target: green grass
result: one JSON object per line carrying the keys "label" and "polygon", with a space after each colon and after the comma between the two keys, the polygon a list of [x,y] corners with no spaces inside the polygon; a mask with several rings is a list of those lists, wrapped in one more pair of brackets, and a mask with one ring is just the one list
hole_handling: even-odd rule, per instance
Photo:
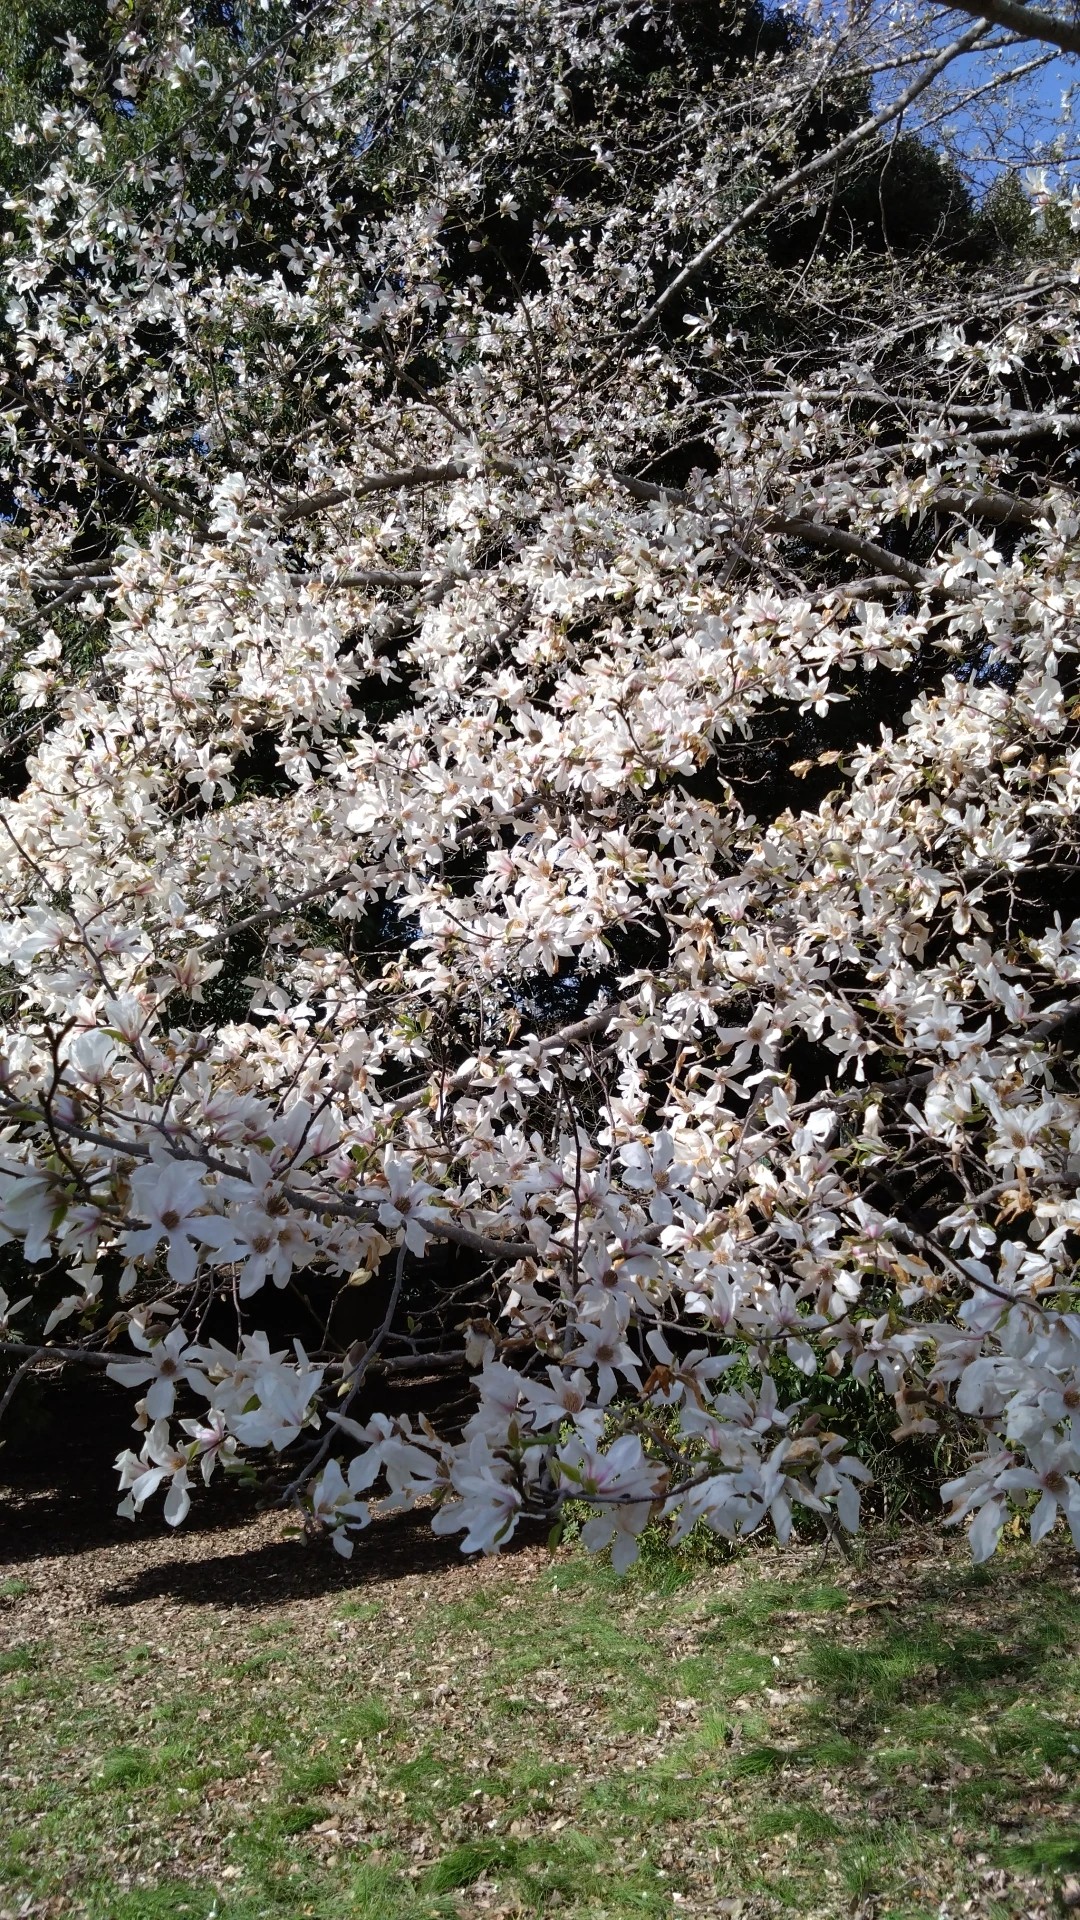
{"label": "green grass", "polygon": [[0,1676],[31,1671],[38,1663],[38,1650],[30,1646],[20,1645],[6,1650],[0,1650]]}
{"label": "green grass", "polygon": [[1074,1562],[1013,1549],[984,1575],[938,1555],[913,1568],[893,1559],[825,1581],[814,1566],[773,1579],[773,1557],[675,1570],[655,1564],[619,1583],[604,1566],[573,1555],[520,1571],[494,1563],[450,1578],[387,1584],[377,1603],[328,1595],[209,1620],[199,1608],[100,1610],[55,1638],[34,1636],[34,1581],[9,1581],[0,1674],[0,1910],[39,1906],[84,1920],[467,1920],[482,1913],[608,1920],[704,1913],[741,1898],[754,1915],[840,1916],[864,1904],[883,1920],[928,1920],[942,1910],[1001,1920],[1031,1908],[1080,1865],[1080,1594]]}
{"label": "green grass", "polygon": [[352,1601],[344,1601],[338,1606],[337,1613],[341,1618],[367,1622],[376,1619],[382,1610],[379,1603]]}

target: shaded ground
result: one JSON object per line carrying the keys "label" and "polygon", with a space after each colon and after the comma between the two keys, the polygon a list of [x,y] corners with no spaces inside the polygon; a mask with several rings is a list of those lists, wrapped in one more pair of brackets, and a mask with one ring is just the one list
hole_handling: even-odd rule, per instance
{"label": "shaded ground", "polygon": [[661,1559],[621,1583],[593,1562],[528,1545],[503,1560],[470,1565],[415,1518],[383,1523],[362,1536],[351,1564],[304,1547],[279,1515],[254,1516],[226,1495],[206,1526],[173,1534],[90,1515],[84,1490],[59,1495],[30,1476],[4,1514],[7,1563],[0,1571],[0,1917],[47,1920],[287,1920],[467,1920],[557,1913],[582,1920],[671,1915],[890,1920],[1049,1920],[1080,1868],[1080,1588],[1076,1559],[1061,1547],[1035,1560],[1015,1545],[985,1574],[931,1533],[873,1546],[862,1570],[762,1548],[690,1576]]}

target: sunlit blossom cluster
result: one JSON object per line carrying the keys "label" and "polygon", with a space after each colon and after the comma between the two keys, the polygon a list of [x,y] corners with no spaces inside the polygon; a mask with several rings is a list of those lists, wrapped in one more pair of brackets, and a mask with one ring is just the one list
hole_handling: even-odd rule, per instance
{"label": "sunlit blossom cluster", "polygon": [[[630,7],[410,8],[332,6],[271,61],[205,44],[185,14],[156,39],[118,24],[117,71],[136,146],[117,148],[100,79],[69,37],[70,102],[30,130],[42,169],[12,207],[4,296],[18,370],[5,415],[15,515],[0,528],[0,608],[12,781],[0,832],[0,1231],[26,1261],[0,1332],[14,1358],[80,1351],[135,1395],[135,1443],[117,1463],[125,1514],[159,1499],[175,1525],[213,1473],[259,1472],[345,1555],[374,1515],[422,1504],[472,1552],[582,1505],[585,1544],[628,1566],[650,1521],[741,1539],[763,1524],[856,1530],[870,1473],[835,1395],[886,1405],[899,1448],[941,1438],[960,1468],[941,1491],[984,1559],[1016,1511],[1038,1541],[1062,1518],[1080,1545],[1080,1099],[1071,1038],[1080,1015],[1079,547],[1072,446],[1080,436],[1080,301],[1072,263],[997,265],[944,283],[867,262],[839,350],[760,354],[694,282],[726,240],[743,286],[757,273],[752,216],[829,191],[857,142],[805,180],[785,129],[812,115],[822,74],[857,57],[834,22],[808,32],[796,58],[699,78],[661,160],[610,188],[635,138],[614,104]],[[900,77],[876,115],[980,46],[926,6],[877,23]],[[463,1426],[378,1410],[381,1385],[426,1374],[467,1372],[475,1398]],[[596,107],[596,149],[539,194],[529,152],[570,142],[586,80]],[[474,271],[495,220],[519,226],[529,269],[512,298]],[[503,105],[476,105],[485,33],[513,76]],[[139,115],[164,94],[183,103],[179,131],[138,148]],[[824,255],[789,298],[834,297]],[[342,1303],[374,1303],[361,1334],[341,1336]]]}

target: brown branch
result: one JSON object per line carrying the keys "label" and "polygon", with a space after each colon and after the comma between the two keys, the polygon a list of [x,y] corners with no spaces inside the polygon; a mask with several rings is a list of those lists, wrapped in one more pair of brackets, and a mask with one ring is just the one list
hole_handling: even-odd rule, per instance
{"label": "brown branch", "polygon": [[252,517],[256,524],[272,521],[282,526],[355,499],[381,492],[403,490],[448,483],[480,473],[486,468],[504,476],[522,478],[535,469],[552,470],[559,464],[549,457],[529,461],[509,458],[478,448],[474,457],[435,465],[419,464],[382,473],[358,476],[347,488],[330,489],[297,502],[293,505],[264,511]]}
{"label": "brown branch", "polygon": [[[418,571],[370,568],[352,570],[329,576],[318,570],[289,570],[285,576],[292,585],[321,585],[330,590],[372,587],[421,589],[442,584],[444,578],[452,584],[459,579],[469,578],[468,574],[449,574],[441,577]],[[110,587],[116,584],[116,575],[111,572],[83,572],[73,569],[59,569],[55,575],[38,576],[29,582],[32,587],[51,588],[72,583],[74,590],[97,586]]]}
{"label": "brown branch", "polygon": [[831,603],[838,598],[850,601],[891,597],[901,591],[907,583],[894,574],[863,577],[818,589],[814,599],[814,605]]}
{"label": "brown branch", "polygon": [[104,1368],[116,1359],[116,1354],[70,1345],[55,1346],[41,1343],[32,1344],[16,1340],[6,1339],[0,1342],[0,1353],[16,1357],[21,1356],[31,1364],[42,1359],[52,1359]]}
{"label": "brown branch", "polygon": [[[537,1257],[537,1249],[532,1242],[513,1241],[481,1233],[450,1219],[440,1212],[426,1210],[412,1215],[425,1234],[432,1240],[445,1240],[493,1258],[515,1261]],[[364,1208],[350,1202],[323,1195],[305,1195],[289,1185],[281,1189],[284,1198],[302,1211],[371,1222],[373,1217],[373,1207]]]}
{"label": "brown branch", "polygon": [[934,585],[923,569],[862,536],[826,523],[808,519],[776,516],[763,523],[763,531],[795,538],[856,558],[886,574],[892,574],[913,588],[926,588]]}
{"label": "brown branch", "polygon": [[[891,575],[913,588],[931,588],[936,584],[926,571],[863,536],[825,522],[800,516],[771,515],[760,523],[760,530],[770,534],[792,537],[857,558],[880,572],[864,584],[879,592],[884,584],[879,575]],[[1027,500],[1002,490],[964,490],[941,488],[928,498],[926,505],[932,512],[985,520],[995,525],[1032,525],[1052,511],[1047,503]],[[618,471],[613,476],[637,499],[652,501],[675,501],[694,509],[697,502],[685,490],[662,486]],[[1038,422],[1032,431],[1047,432],[1045,422]],[[1080,416],[1075,418],[1080,432]]]}
{"label": "brown branch", "polygon": [[[994,430],[950,433],[947,438],[961,440],[964,445],[987,451],[1007,451],[1022,444],[1052,440],[1074,440],[1080,437],[1080,414],[1054,414],[1029,419],[1023,423]],[[934,438],[946,438],[942,434]]]}
{"label": "brown branch", "polygon": [[[923,570],[865,537],[813,519],[772,514],[760,522],[761,532],[797,538],[860,559],[875,569],[878,575],[892,575],[911,587],[924,588],[934,584]],[[694,511],[707,512],[686,491],[642,480],[617,470],[612,477],[634,497],[644,501],[672,502],[685,505]]]}
{"label": "brown branch", "polygon": [[124,468],[79,441],[75,441],[81,457],[89,462],[107,476],[134,487],[162,508],[174,512],[201,531],[203,525],[196,510],[178,497],[161,488],[141,474]]}
{"label": "brown branch", "polygon": [[935,513],[956,514],[965,518],[985,520],[995,525],[1032,525],[1049,511],[1041,502],[1027,500],[1003,491],[962,491],[945,488],[936,491],[927,504]]}
{"label": "brown branch", "polygon": [[286,918],[303,905],[328,894],[343,889],[349,882],[352,869],[342,869],[285,902],[265,907],[229,924],[197,946],[195,952],[200,957],[255,927],[276,919]]}
{"label": "brown branch", "polygon": [[[1,1340],[0,1354],[22,1359],[19,1374],[43,1359],[104,1369],[119,1359],[134,1357],[116,1349],[109,1352],[74,1346],[36,1345],[15,1340]],[[469,1365],[465,1349],[428,1354],[383,1357],[373,1356],[368,1372],[392,1376],[410,1377],[417,1374],[465,1371]],[[343,1362],[327,1366],[326,1373],[331,1376],[343,1370]],[[7,1403],[7,1398],[0,1405],[0,1417]],[[11,1392],[12,1382],[8,1388],[8,1397]]]}
{"label": "brown branch", "polygon": [[330,489],[297,501],[294,505],[264,511],[252,516],[255,525],[273,521],[282,526],[377,492],[400,490],[450,482],[467,476],[472,469],[469,464],[462,462],[449,462],[439,466],[417,465],[380,474],[361,475],[347,488]]}
{"label": "brown branch", "polygon": [[0,1400],[0,1422],[1,1422],[19,1387],[45,1349],[33,1347],[17,1367]]}

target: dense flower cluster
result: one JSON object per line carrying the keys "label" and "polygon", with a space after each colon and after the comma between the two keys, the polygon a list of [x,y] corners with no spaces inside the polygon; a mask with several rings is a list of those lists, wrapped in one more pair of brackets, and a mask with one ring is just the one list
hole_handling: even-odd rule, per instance
{"label": "dense flower cluster", "polygon": [[[21,131],[41,170],[9,203],[7,465],[15,511],[0,530],[0,630],[8,663],[8,775],[1,833],[0,1229],[30,1264],[0,1334],[30,1365],[58,1334],[137,1394],[137,1445],[118,1462],[126,1513],[163,1494],[169,1521],[184,1519],[195,1479],[291,1451],[284,1492],[346,1552],[372,1514],[424,1501],[468,1549],[496,1550],[523,1518],[586,1502],[585,1542],[627,1566],[650,1517],[739,1538],[768,1519],[786,1540],[797,1510],[854,1531],[869,1471],[823,1409],[846,1377],[894,1403],[897,1438],[954,1435],[966,1458],[943,1493],[984,1558],[1017,1507],[1040,1539],[1062,1515],[1080,1544],[1080,1095],[1069,1037],[1079,1016],[1080,524],[1068,447],[1080,439],[1078,271],[1066,256],[957,274],[812,251],[796,270],[767,264],[789,209],[827,206],[842,170],[987,36],[983,21],[950,38],[932,6],[876,22],[896,83],[806,159],[822,78],[866,59],[830,23],[775,60],[697,67],[648,162],[620,92],[626,48],[650,10],[604,4],[427,6],[317,7],[310,29],[222,48],[178,12],[151,41],[121,20],[108,73],[69,41],[70,101]],[[380,1382],[469,1367],[476,1407],[460,1431],[373,1410]],[[733,320],[769,272],[788,291],[789,344],[762,350]],[[832,346],[806,347],[805,315],[840,299]],[[1042,180],[1038,193],[1067,231],[1072,200]]]}

